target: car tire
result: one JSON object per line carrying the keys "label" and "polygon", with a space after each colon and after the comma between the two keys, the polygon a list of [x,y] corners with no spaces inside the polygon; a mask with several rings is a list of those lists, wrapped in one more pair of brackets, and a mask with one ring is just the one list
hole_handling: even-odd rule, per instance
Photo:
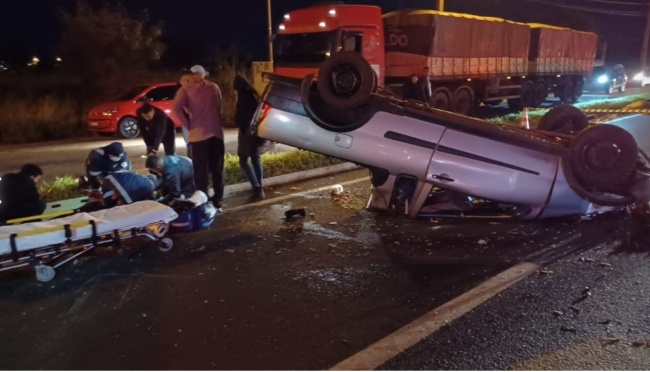
{"label": "car tire", "polygon": [[560,98],[562,103],[566,104],[570,104],[575,102],[575,88],[573,82],[569,81],[568,81],[560,88],[561,90],[561,94]]}
{"label": "car tire", "polygon": [[587,116],[579,109],[571,105],[560,105],[553,108],[542,117],[536,129],[552,132],[568,134],[577,133],[588,127],[589,122]]}
{"label": "car tire", "polygon": [[126,116],[119,121],[118,126],[118,132],[121,137],[128,139],[137,137],[141,133],[137,125],[137,122],[135,118],[130,116]]}
{"label": "car tire", "polygon": [[377,88],[377,79],[374,71],[368,63],[359,53],[353,52],[338,52],[324,62],[319,69],[317,84],[317,89],[324,102],[334,109],[341,110],[355,109],[367,103],[372,93]]}
{"label": "car tire", "polygon": [[582,187],[590,191],[617,193],[625,192],[629,187],[637,165],[638,151],[638,146],[632,135],[623,129],[610,124],[600,124],[585,130],[578,134],[571,144],[570,166],[575,177]]}
{"label": "car tire", "polygon": [[473,103],[473,96],[471,88],[468,86],[461,86],[454,91],[453,98],[452,107],[454,112],[463,115],[467,115],[472,107]]}

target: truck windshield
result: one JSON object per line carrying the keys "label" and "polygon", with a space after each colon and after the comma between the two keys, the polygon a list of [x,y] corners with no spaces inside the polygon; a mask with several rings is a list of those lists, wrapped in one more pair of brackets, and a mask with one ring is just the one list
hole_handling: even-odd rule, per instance
{"label": "truck windshield", "polygon": [[275,39],[274,46],[274,59],[276,63],[285,64],[318,64],[324,61],[332,51],[334,44],[336,32],[332,31],[329,32],[321,32],[294,34],[278,34]]}

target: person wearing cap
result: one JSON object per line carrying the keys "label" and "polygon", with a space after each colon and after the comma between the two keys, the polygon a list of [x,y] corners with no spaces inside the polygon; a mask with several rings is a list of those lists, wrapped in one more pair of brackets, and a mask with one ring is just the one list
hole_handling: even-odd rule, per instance
{"label": "person wearing cap", "polygon": [[[214,83],[204,79],[208,74],[202,66],[196,65],[190,69],[194,76],[193,86],[180,90],[174,101],[173,109],[177,117],[188,130],[188,140],[191,146],[192,158],[196,188],[208,194],[208,181],[211,174],[214,193],[212,200],[215,208],[220,209],[222,205],[224,186],[223,178],[225,149],[224,142],[224,133],[222,125],[222,96],[220,88]],[[189,112],[189,119],[184,115],[186,108]]]}
{"label": "person wearing cap", "polygon": [[157,153],[162,142],[166,155],[175,155],[175,128],[173,123],[164,111],[148,103],[144,103],[136,110],[137,124],[142,134],[143,139],[147,148],[147,155],[151,153]]}
{"label": "person wearing cap", "polygon": [[192,160],[184,156],[160,156],[153,154],[148,156],[145,165],[151,173],[160,177],[162,182],[157,187],[167,190],[166,194],[161,198],[157,200],[164,204],[170,204],[174,199],[183,198],[189,198],[195,193],[194,174]]}
{"label": "person wearing cap", "polygon": [[37,185],[41,178],[43,173],[41,168],[33,164],[24,164],[18,173],[11,173],[3,175],[0,179],[0,221],[5,221],[14,219],[39,215],[43,213],[46,207],[46,203],[41,199],[38,190]]}
{"label": "person wearing cap", "polygon": [[100,189],[104,178],[113,173],[121,171],[126,171],[131,169],[131,164],[124,150],[123,144],[119,142],[114,142],[104,147],[93,149],[90,153],[86,161],[86,182],[92,189]]}

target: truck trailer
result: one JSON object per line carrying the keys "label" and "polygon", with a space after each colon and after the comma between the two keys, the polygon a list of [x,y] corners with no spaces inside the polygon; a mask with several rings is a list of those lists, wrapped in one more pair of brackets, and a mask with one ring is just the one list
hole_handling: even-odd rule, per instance
{"label": "truck trailer", "polygon": [[432,92],[428,103],[433,107],[466,115],[471,108],[480,104],[493,105],[506,100],[512,108],[539,107],[551,92],[565,103],[575,103],[581,95],[585,76],[592,73],[597,46],[597,34],[547,25],[520,23],[498,18],[430,10],[410,9],[381,14],[381,9],[375,6],[331,4],[296,10],[286,14],[275,38],[274,69],[275,74],[301,78],[311,73],[317,74],[319,65],[335,52],[354,51],[360,53],[373,68],[379,85],[399,95],[411,75],[421,75],[425,66],[429,67]]}

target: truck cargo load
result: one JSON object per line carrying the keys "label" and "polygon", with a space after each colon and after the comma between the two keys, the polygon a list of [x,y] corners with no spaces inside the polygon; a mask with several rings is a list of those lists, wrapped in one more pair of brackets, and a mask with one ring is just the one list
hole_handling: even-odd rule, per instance
{"label": "truck cargo load", "polygon": [[403,10],[389,13],[383,16],[386,57],[386,77],[406,77],[412,74],[420,74],[424,65],[431,68],[431,80],[457,78],[473,78],[518,75],[527,74],[530,39],[530,27],[526,24],[509,21],[503,19],[429,10]]}
{"label": "truck cargo load", "polygon": [[579,31],[547,25],[531,23],[531,39],[528,74],[587,74],[592,72],[597,48],[597,34]]}

